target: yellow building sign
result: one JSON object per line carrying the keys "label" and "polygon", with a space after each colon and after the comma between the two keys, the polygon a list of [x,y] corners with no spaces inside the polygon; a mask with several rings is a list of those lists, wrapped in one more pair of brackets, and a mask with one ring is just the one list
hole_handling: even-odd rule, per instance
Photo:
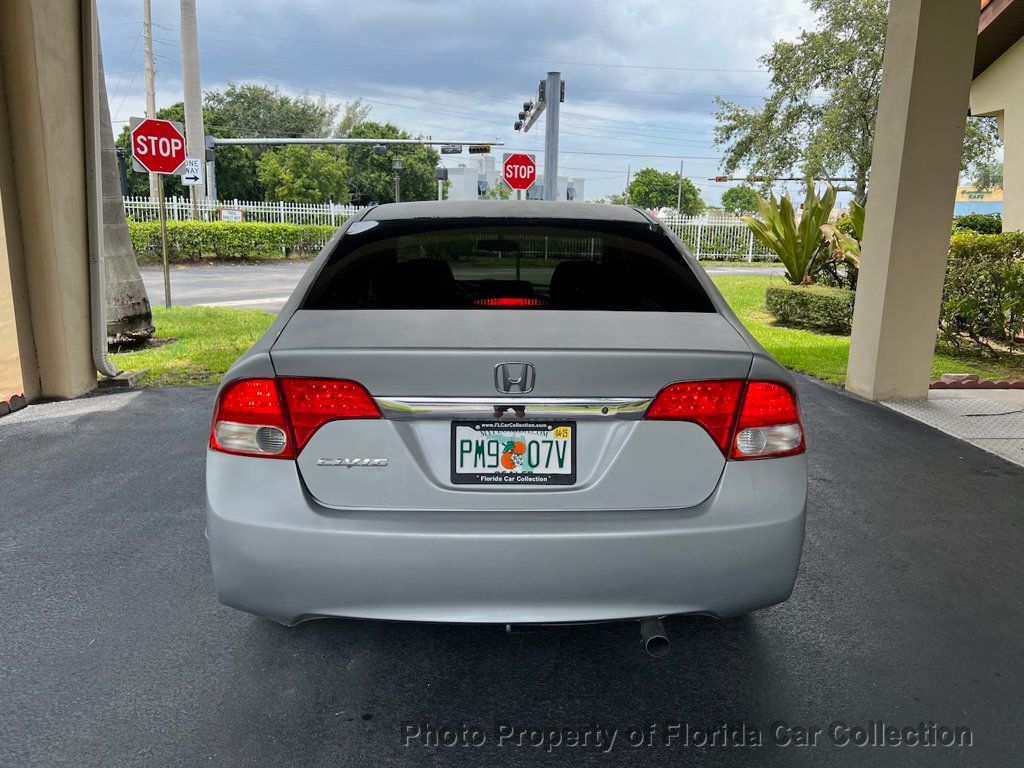
{"label": "yellow building sign", "polygon": [[1003,202],[1003,190],[999,187],[991,190],[980,191],[974,186],[970,186],[962,185],[957,187],[956,200],[960,201],[991,202]]}

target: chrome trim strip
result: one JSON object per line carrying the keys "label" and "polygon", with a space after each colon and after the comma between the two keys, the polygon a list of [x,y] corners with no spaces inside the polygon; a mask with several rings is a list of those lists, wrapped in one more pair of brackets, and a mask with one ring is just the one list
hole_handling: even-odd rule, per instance
{"label": "chrome trim strip", "polygon": [[437,419],[442,420],[465,419],[600,419],[639,420],[645,413],[653,398],[551,398],[505,397],[492,397],[456,398],[424,397],[376,397],[375,401],[385,417],[392,420]]}

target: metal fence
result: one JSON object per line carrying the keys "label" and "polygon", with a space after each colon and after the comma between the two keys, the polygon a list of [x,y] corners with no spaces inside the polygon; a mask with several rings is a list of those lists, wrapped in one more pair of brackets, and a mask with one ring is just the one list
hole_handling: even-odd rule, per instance
{"label": "metal fence", "polygon": [[[207,221],[217,221],[221,220],[274,223],[333,225],[337,226],[361,209],[357,206],[328,203],[311,204],[251,201],[199,200],[195,212],[190,200],[181,196],[166,199],[166,213],[168,220],[184,221],[196,219]],[[158,202],[147,197],[135,196],[125,196],[124,201],[126,215],[138,221],[156,220],[158,216]]]}
{"label": "metal fence", "polygon": [[775,254],[756,241],[751,231],[740,218],[731,216],[699,216],[691,217],[672,215],[666,215],[660,219],[667,226],[672,229],[689,248],[698,259],[717,260],[777,261]]}

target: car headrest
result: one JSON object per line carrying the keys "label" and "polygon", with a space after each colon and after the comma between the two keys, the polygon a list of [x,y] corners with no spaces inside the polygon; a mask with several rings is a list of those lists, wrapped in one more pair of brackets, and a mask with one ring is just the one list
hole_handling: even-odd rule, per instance
{"label": "car headrest", "polygon": [[605,308],[613,287],[609,284],[606,272],[602,265],[593,262],[578,260],[561,261],[553,271],[550,284],[551,304],[556,307],[579,308]]}

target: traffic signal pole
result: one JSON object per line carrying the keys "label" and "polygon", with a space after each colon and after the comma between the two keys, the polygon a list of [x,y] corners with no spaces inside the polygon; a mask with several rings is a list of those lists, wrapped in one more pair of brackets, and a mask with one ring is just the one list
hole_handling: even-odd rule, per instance
{"label": "traffic signal pole", "polygon": [[564,84],[558,71],[548,72],[545,80],[540,81],[537,100],[525,102],[517,120],[514,124],[514,130],[526,133],[533,127],[542,114],[546,114],[545,135],[544,178],[543,200],[558,200],[559,111],[564,92]]}
{"label": "traffic signal pole", "polygon": [[545,127],[544,186],[544,201],[554,201],[558,199],[558,163],[559,141],[559,112],[561,96],[561,78],[559,72],[548,72],[545,89],[545,99],[547,103]]}

